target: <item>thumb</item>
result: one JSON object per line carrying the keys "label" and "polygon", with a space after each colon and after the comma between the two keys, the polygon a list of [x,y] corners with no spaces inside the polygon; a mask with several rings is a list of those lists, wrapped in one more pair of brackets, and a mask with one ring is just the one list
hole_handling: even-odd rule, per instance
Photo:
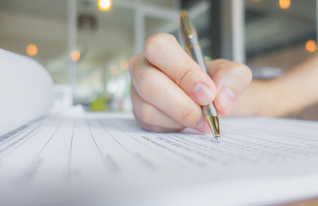
{"label": "thumb", "polygon": [[216,86],[217,90],[217,95],[214,101],[216,108],[221,115],[228,115],[233,107],[237,99],[250,83],[252,78],[252,75],[250,70],[247,66],[243,64],[220,59],[222,60],[209,61],[206,64],[208,72]]}

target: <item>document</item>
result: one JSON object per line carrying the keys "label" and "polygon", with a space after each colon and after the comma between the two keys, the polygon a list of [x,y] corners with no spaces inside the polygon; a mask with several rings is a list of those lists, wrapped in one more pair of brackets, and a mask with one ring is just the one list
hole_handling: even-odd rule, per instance
{"label": "document", "polygon": [[318,122],[255,117],[237,118],[221,118],[222,142],[217,144],[211,134],[201,134],[188,129],[182,133],[155,133],[144,131],[130,115],[95,114],[80,118],[49,117],[34,121],[0,137],[0,201],[9,201],[19,195],[19,202],[25,198],[33,202],[40,198],[67,197],[82,198],[111,205],[191,205],[202,202],[198,205],[225,204],[270,204],[288,200],[299,199],[318,195]]}
{"label": "document", "polygon": [[51,106],[54,99],[53,84],[52,79],[46,70],[38,63],[32,59],[12,52],[6,51],[0,48],[0,135],[1,135],[28,123],[29,122],[47,114]]}

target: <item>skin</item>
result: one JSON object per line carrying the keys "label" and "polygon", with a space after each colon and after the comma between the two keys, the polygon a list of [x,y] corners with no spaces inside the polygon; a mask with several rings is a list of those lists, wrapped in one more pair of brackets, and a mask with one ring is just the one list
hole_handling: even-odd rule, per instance
{"label": "skin", "polygon": [[211,132],[202,113],[201,106],[206,105],[213,101],[218,113],[222,116],[282,116],[318,102],[318,55],[316,54],[306,61],[296,66],[288,73],[281,78],[265,81],[251,81],[252,76],[250,70],[246,65],[221,59],[206,62],[207,74],[202,70],[183,49],[172,35],[162,33],[151,36],[146,42],[144,50],[139,54],[131,58],[129,64],[129,70],[132,78],[131,95],[133,106],[133,112],[140,125],[146,130],[160,132],[180,131],[187,127],[195,129],[201,132]]}
{"label": "skin", "polygon": [[239,98],[230,115],[238,116],[247,115],[266,116],[277,117],[286,115],[290,113],[296,112],[302,109],[318,102],[318,54],[316,53],[308,59],[292,68],[288,73],[281,77],[276,79],[264,81],[253,81],[244,93]]}
{"label": "skin", "polygon": [[174,36],[162,33],[151,36],[146,42],[144,50],[139,54],[131,58],[129,64],[129,70],[132,78],[131,95],[133,106],[133,112],[137,120],[144,129],[157,132],[179,131],[187,127],[195,129],[201,132],[209,132],[210,130],[202,113],[201,106],[206,105],[213,101],[216,108],[220,115],[228,115],[238,98],[251,82],[251,70],[245,65],[225,60],[220,60],[210,61],[206,63],[208,74],[203,71],[199,66],[183,49],[178,43]]}

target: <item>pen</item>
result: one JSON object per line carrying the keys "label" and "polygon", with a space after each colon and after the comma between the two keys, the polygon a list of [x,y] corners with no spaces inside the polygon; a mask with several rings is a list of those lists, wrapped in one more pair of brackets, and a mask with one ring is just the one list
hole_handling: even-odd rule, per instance
{"label": "pen", "polygon": [[[205,72],[207,72],[206,67],[204,61],[203,55],[201,50],[201,46],[199,44],[198,38],[191,23],[190,19],[187,12],[188,11],[182,10],[179,15],[180,19],[181,31],[182,36],[186,49],[190,53],[192,58],[196,61]],[[215,139],[219,142],[220,140],[220,132],[218,115],[212,101],[209,105],[202,106],[203,114],[205,115],[206,119],[207,122],[212,132]]]}

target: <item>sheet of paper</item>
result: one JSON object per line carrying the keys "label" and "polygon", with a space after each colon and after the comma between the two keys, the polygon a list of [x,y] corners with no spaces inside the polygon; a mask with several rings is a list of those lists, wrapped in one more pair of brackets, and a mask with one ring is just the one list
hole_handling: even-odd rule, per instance
{"label": "sheet of paper", "polygon": [[[231,189],[243,185],[253,191],[252,185],[259,182],[272,183],[270,190],[287,191],[283,184],[276,188],[275,182],[285,180],[289,182],[298,178],[307,178],[306,188],[299,188],[304,192],[298,194],[310,196],[318,189],[318,122],[299,121],[283,119],[259,118],[221,118],[222,143],[216,143],[210,134],[200,134],[190,130],[185,133],[154,133],[143,131],[132,117],[103,115],[77,119],[68,119],[56,117],[52,117],[33,122],[20,129],[0,137],[0,192],[4,194],[13,189],[22,193],[31,188],[39,188],[44,193],[50,191],[59,196],[65,190],[76,196],[76,194],[98,197],[112,205],[131,205],[133,200],[139,203],[155,199],[157,193],[178,194],[169,191],[184,191],[192,194],[196,193],[190,188],[197,188],[201,185],[212,185],[211,194],[220,188],[227,188],[223,185],[232,185]],[[160,201],[164,200],[160,194]],[[246,185],[241,182],[250,183]]]}
{"label": "sheet of paper", "polygon": [[0,135],[4,134],[40,117],[45,115],[48,111],[53,101],[54,96],[53,89],[53,82],[47,71],[38,63],[31,58],[0,49]]}

